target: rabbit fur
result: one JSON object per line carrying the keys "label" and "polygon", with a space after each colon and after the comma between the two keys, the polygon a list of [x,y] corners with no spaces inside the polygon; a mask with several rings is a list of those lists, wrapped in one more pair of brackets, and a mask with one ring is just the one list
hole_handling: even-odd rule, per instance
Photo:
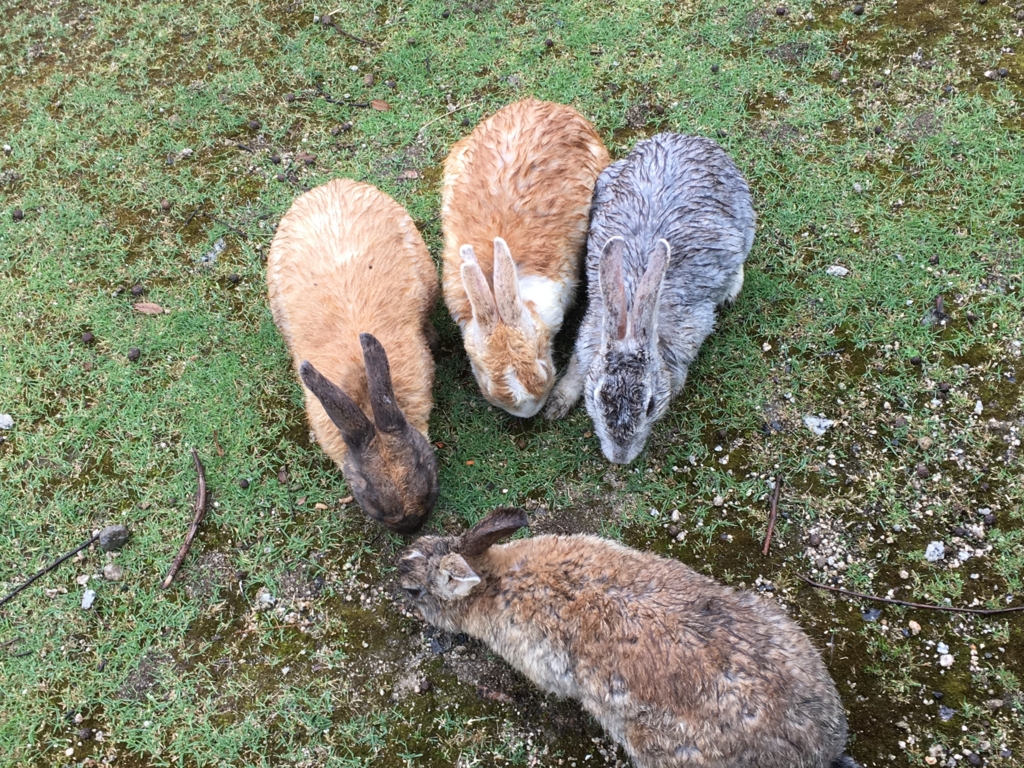
{"label": "rabbit fur", "polygon": [[402,590],[428,623],[449,632],[464,632],[481,640],[546,692],[579,700],[641,768],[856,768],[857,764],[843,753],[848,726],[839,697],[820,655],[805,633],[774,603],[747,591],[736,591],[699,574],[679,562],[588,535],[545,535],[494,546],[495,542],[529,523],[523,510],[499,508],[461,536],[424,536],[401,553],[398,568]]}
{"label": "rabbit fur", "polygon": [[735,300],[743,285],[743,265],[754,239],[755,217],[747,184],[733,162],[715,141],[700,137],[663,133],[638,143],[627,157],[608,166],[598,180],[593,206],[587,258],[588,306],[568,369],[551,396],[545,415],[549,418],[562,418],[583,394],[605,457],[615,463],[628,464],[643,450],[654,423],[664,415],[672,398],[680,392],[703,341],[713,330],[718,305]]}
{"label": "rabbit fur", "polygon": [[366,514],[399,533],[415,531],[434,507],[438,493],[437,460],[427,438],[435,366],[428,345],[437,336],[427,318],[439,295],[438,277],[427,249],[410,216],[397,202],[371,185],[337,178],[298,197],[279,223],[266,263],[269,298],[274,320],[283,335],[304,386],[308,421],[318,443],[344,472],[352,493]]}
{"label": "rabbit fur", "polygon": [[446,305],[460,328],[472,370],[487,401],[519,417],[532,417],[543,405],[556,379],[550,346],[575,295],[596,178],[610,160],[605,147],[589,122],[572,107],[528,99],[503,107],[455,145],[445,162],[442,193],[443,288]]}

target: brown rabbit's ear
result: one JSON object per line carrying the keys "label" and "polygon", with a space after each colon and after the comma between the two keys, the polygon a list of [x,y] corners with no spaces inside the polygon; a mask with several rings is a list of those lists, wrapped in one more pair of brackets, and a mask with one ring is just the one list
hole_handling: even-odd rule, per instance
{"label": "brown rabbit's ear", "polygon": [[300,367],[300,376],[304,384],[318,399],[332,422],[338,427],[347,446],[354,451],[361,451],[371,442],[375,435],[374,426],[352,399],[347,396],[339,387],[327,379],[308,361],[303,361]]}
{"label": "brown rabbit's ear", "polygon": [[498,315],[494,297],[488,284],[485,276],[477,260],[472,245],[463,245],[460,250],[460,254],[463,261],[460,271],[464,287],[470,302],[474,319],[485,333],[491,333],[497,324]]}
{"label": "brown rabbit's ear", "polygon": [[361,333],[360,337],[367,377],[370,403],[377,429],[389,433],[401,432],[406,427],[406,420],[395,400],[387,354],[378,340],[370,333]]}
{"label": "brown rabbit's ear", "polygon": [[604,304],[604,332],[607,338],[618,341],[626,337],[628,327],[623,265],[625,242],[622,237],[614,237],[607,242],[599,260],[599,282]]}
{"label": "brown rabbit's ear", "polygon": [[529,522],[526,512],[519,508],[499,508],[490,513],[462,536],[457,550],[467,556],[474,557],[482,554],[499,540],[512,534],[521,528],[528,526]]}
{"label": "brown rabbit's ear", "polygon": [[670,244],[662,238],[656,244],[650,255],[648,265],[637,287],[630,313],[630,329],[633,335],[643,339],[652,337],[656,328],[656,318],[663,280],[670,260]]}
{"label": "brown rabbit's ear", "polygon": [[458,597],[465,597],[482,579],[475,573],[462,556],[456,553],[450,553],[442,557],[439,563],[439,571],[447,580],[446,588],[451,594]]}
{"label": "brown rabbit's ear", "polygon": [[505,324],[513,328],[521,327],[524,307],[522,302],[516,265],[506,242],[499,237],[494,239],[494,251],[493,272],[494,294],[498,315]]}

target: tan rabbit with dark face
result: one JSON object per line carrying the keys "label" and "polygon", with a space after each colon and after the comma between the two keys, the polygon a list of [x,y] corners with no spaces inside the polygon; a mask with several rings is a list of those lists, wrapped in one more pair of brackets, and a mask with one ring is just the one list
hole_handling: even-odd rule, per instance
{"label": "tan rabbit with dark face", "polygon": [[411,218],[393,199],[368,184],[338,178],[299,197],[281,220],[267,259],[267,278],[272,316],[284,337],[306,391],[306,405],[310,426],[319,444],[343,470],[356,500],[367,514],[399,534],[416,530],[434,507],[438,493],[437,461],[426,435],[435,369],[428,342],[435,334],[427,319],[440,293],[436,272],[426,247]]}
{"label": "tan rabbit with dark face", "polygon": [[839,696],[816,647],[776,604],[748,592],[739,592],[698,574],[680,562],[633,550],[596,536],[543,536],[492,546],[528,523],[523,510],[498,509],[460,537],[423,536],[399,556],[400,586],[428,623],[451,632],[464,632],[481,640],[546,692],[579,700],[641,768],[856,768],[857,763],[843,753],[848,728]]}
{"label": "tan rabbit with dark face", "polygon": [[487,401],[519,417],[532,417],[543,405],[556,379],[550,346],[574,297],[585,244],[594,185],[610,158],[599,136],[581,114],[569,106],[527,99],[502,108],[454,146],[445,163],[442,196],[442,227],[444,235],[443,290],[448,309],[459,326],[475,377]]}

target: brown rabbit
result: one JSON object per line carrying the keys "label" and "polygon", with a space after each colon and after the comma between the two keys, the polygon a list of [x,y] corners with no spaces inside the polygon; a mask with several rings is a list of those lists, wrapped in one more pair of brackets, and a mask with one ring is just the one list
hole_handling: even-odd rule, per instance
{"label": "brown rabbit", "polygon": [[439,295],[437,275],[424,242],[405,209],[372,185],[338,178],[299,196],[280,222],[266,262],[270,307],[305,387],[308,421],[317,441],[343,471],[355,498],[368,515],[400,534],[415,531],[431,511],[438,495],[437,462],[427,437],[434,369],[428,340],[437,337],[427,318]]}
{"label": "brown rabbit", "polygon": [[519,417],[531,417],[542,407],[556,378],[550,346],[574,297],[587,233],[591,201],[598,176],[609,161],[607,150],[589,122],[572,107],[527,98],[502,108],[454,146],[445,163],[442,196],[442,227],[444,235],[443,287],[446,304],[460,328],[475,377],[487,401]]}
{"label": "brown rabbit", "polygon": [[543,536],[492,546],[528,523],[525,511],[499,508],[460,537],[421,536],[401,556],[398,567],[403,590],[429,623],[450,632],[464,632],[481,640],[548,693],[578,699],[641,768],[854,768],[858,764],[843,753],[848,726],[838,694],[817,649],[780,607],[749,592],[739,592],[698,574],[680,562],[627,548],[596,536]]}

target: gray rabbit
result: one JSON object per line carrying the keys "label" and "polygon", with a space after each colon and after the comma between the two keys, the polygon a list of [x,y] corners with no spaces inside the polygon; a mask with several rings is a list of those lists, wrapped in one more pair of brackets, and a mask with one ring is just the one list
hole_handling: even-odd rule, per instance
{"label": "gray rabbit", "polygon": [[857,763],[843,752],[848,728],[839,696],[819,653],[805,633],[772,601],[719,584],[679,562],[592,536],[542,536],[496,545],[497,541],[529,523],[524,510],[499,508],[461,536],[421,536],[400,557],[398,568],[403,591],[428,623],[451,632],[464,632],[481,640],[546,692],[579,700],[641,768],[857,768]]}
{"label": "gray rabbit", "polygon": [[717,143],[707,138],[664,133],[638,143],[627,157],[608,166],[598,179],[592,210],[587,259],[588,306],[568,369],[554,390],[544,415],[551,419],[564,417],[582,394],[606,458],[615,463],[628,464],[643,450],[654,423],[664,415],[672,398],[680,392],[703,341],[713,330],[718,305],[735,300],[743,285],[743,264],[754,240],[755,218],[747,183],[731,159]]}

